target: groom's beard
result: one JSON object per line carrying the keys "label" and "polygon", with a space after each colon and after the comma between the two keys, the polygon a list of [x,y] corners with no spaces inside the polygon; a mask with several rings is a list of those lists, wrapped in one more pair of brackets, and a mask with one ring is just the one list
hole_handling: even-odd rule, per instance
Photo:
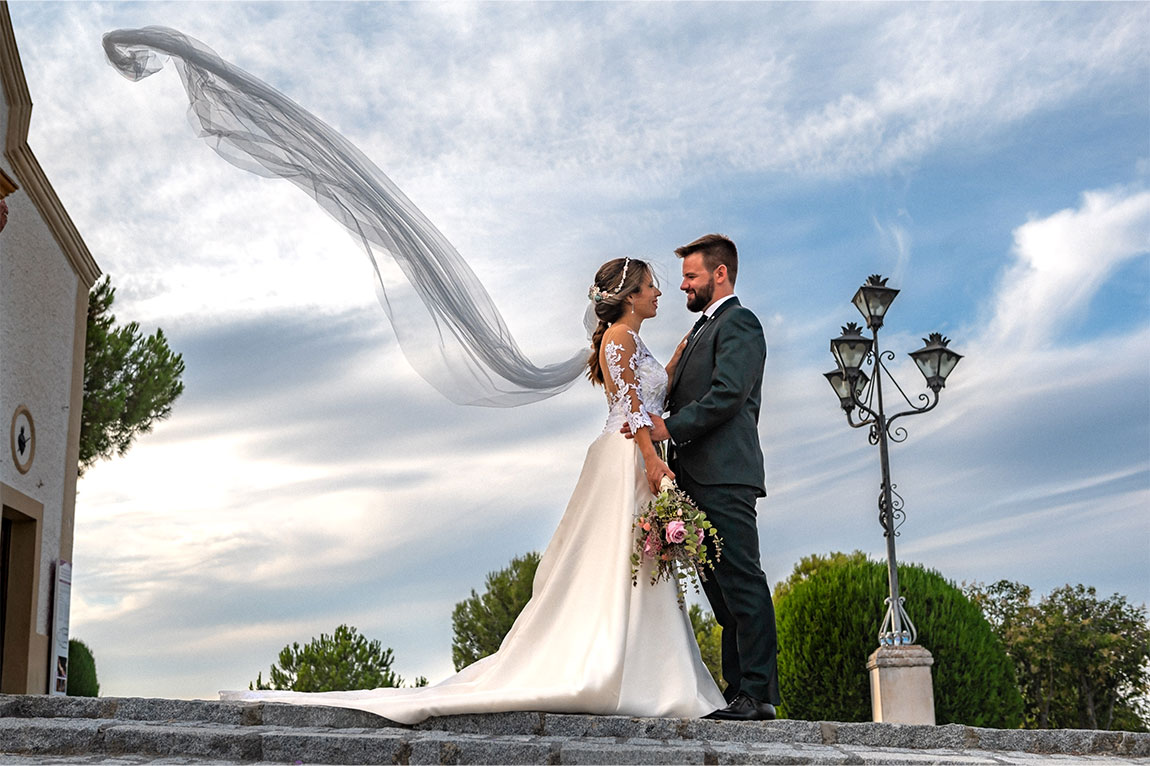
{"label": "groom's beard", "polygon": [[699,312],[704,310],[711,301],[714,293],[714,281],[712,277],[704,287],[696,289],[693,293],[688,292],[687,297],[687,309],[693,312]]}

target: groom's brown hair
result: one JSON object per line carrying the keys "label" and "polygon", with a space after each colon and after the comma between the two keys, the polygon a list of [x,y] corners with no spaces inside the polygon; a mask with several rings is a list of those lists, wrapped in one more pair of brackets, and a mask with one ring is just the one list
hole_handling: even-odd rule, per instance
{"label": "groom's brown hair", "polygon": [[726,266],[728,278],[733,287],[736,281],[738,266],[738,257],[736,245],[726,236],[719,234],[707,234],[686,245],[677,248],[675,252],[678,257],[683,258],[696,253],[702,254],[705,267],[708,271],[713,273],[720,264]]}

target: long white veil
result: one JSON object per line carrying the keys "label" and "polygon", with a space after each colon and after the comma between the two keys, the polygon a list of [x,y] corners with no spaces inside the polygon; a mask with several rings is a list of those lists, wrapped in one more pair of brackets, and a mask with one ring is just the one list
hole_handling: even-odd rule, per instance
{"label": "long white veil", "polygon": [[580,349],[566,361],[540,367],[532,363],[519,349],[489,294],[457,251],[401,190],[369,159],[346,138],[278,91],[224,60],[204,44],[168,27],[114,30],[102,38],[108,61],[127,78],[136,82],[162,69],[164,56],[172,57],[190,100],[189,116],[200,125],[199,133],[230,163],[261,176],[287,179],[305,191],[360,241],[374,268],[377,293],[405,355],[415,370],[452,402],[485,406],[516,406],[549,397],[569,387],[584,369],[589,349]]}

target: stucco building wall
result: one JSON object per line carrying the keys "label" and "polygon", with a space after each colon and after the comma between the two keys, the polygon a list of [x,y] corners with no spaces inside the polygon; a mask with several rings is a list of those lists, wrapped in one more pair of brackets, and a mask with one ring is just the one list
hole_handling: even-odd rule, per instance
{"label": "stucco building wall", "polygon": [[[9,222],[0,236],[0,422],[4,429],[4,459],[0,461],[0,480],[44,505],[41,545],[41,562],[50,562],[60,557],[66,472],[77,468],[66,464],[72,381],[76,301],[79,279],[60,252],[53,235],[28,197],[17,191],[8,197]],[[12,416],[22,404],[31,413],[35,430],[35,454],[27,473],[20,473],[13,458],[9,433]],[[41,565],[35,630],[47,634],[49,627],[51,568]]]}

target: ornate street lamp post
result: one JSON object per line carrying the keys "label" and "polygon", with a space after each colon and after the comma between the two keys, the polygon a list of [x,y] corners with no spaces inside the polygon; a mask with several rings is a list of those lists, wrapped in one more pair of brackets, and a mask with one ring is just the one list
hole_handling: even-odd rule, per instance
{"label": "ornate street lamp post", "polygon": [[[912,402],[884,364],[895,359],[894,352],[880,350],[878,336],[887,310],[899,291],[886,286],[886,279],[873,274],[856,293],[852,301],[864,318],[873,338],[865,337],[857,324],[851,322],[842,328],[842,334],[829,343],[838,367],[825,375],[837,395],[849,425],[854,428],[869,427],[869,441],[880,448],[881,485],[878,503],[879,517],[886,541],[889,589],[886,612],[879,633],[880,654],[884,647],[911,647],[918,636],[900,595],[895,544],[898,529],[904,518],[903,501],[891,481],[889,463],[889,442],[903,442],[908,435],[903,427],[890,428],[899,417],[927,412],[936,406],[947,377],[962,356],[948,348],[948,339],[935,332],[924,340],[925,346],[909,354],[924,376],[931,394],[919,394],[918,403]],[[910,408],[887,417],[884,406],[883,377],[892,384]],[[872,672],[872,692],[875,702],[875,720],[894,720],[881,715],[876,679]],[[925,657],[927,688],[929,693],[929,654],[922,650]],[[869,376],[862,368],[868,361],[872,369]]]}

